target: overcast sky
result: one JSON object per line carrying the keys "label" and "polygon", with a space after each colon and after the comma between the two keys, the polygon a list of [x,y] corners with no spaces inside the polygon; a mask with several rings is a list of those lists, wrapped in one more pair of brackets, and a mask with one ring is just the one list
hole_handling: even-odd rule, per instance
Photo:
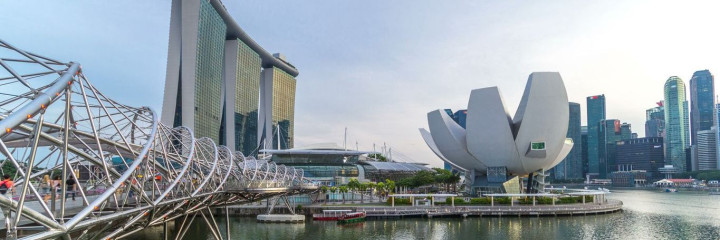
{"label": "overcast sky", "polygon": [[[713,1],[454,1],[357,1],[260,1],[225,0],[227,9],[250,36],[270,52],[282,52],[300,71],[297,81],[295,146],[332,141],[342,146],[344,128],[348,126],[348,146],[354,148],[356,140],[360,149],[371,150],[373,143],[392,145],[394,157],[440,166],[441,162],[425,145],[417,129],[427,126],[426,113],[439,108],[465,109],[471,89],[498,86],[511,113],[515,112],[528,76],[532,71],[557,71],[561,73],[571,102],[580,102],[585,126],[585,96],[605,93],[607,101],[607,116],[631,123],[633,131],[644,135],[645,110],[663,98],[663,84],[668,77],[677,75],[687,83],[695,70],[720,71],[720,3]],[[20,1],[0,0],[0,38],[26,50],[62,60],[81,62],[85,73],[101,91],[123,104],[151,106],[160,113],[165,77],[171,1]]]}

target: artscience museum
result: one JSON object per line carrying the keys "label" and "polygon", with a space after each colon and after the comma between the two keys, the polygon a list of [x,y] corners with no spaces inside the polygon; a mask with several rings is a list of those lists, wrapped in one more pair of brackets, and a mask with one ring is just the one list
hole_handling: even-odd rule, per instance
{"label": "artscience museum", "polygon": [[545,171],[550,169],[562,161],[572,149],[573,141],[567,137],[569,115],[567,94],[560,74],[556,72],[533,72],[529,77],[520,103],[515,114],[510,116],[498,87],[491,87],[472,90],[467,109],[466,128],[461,127],[442,108],[427,113],[429,130],[421,128],[420,132],[426,143],[437,156],[465,174],[466,184],[472,192],[483,192],[530,193],[543,192],[545,184]]}

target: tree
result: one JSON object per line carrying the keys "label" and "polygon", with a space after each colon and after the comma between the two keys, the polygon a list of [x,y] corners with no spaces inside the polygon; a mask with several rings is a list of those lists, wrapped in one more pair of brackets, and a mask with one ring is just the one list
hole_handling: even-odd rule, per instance
{"label": "tree", "polygon": [[342,201],[344,205],[345,203],[345,199],[344,194],[348,192],[348,187],[346,186],[341,186],[340,185],[339,190],[342,196]]}
{"label": "tree", "polygon": [[[323,197],[324,195],[324,200],[328,200],[326,198],[326,193],[327,193],[329,189],[328,187],[323,185],[322,187],[321,185],[320,192],[321,190]],[[316,200],[317,202],[317,197]]]}
{"label": "tree", "polygon": [[370,196],[372,200],[373,192],[376,188],[376,183],[372,182],[368,182],[370,183],[367,183],[367,189],[370,190]]}
{"label": "tree", "polygon": [[378,190],[381,197],[382,197],[384,192],[385,186],[386,185],[382,182],[378,182],[380,183],[377,183],[377,190]]}
{"label": "tree", "polygon": [[378,153],[373,153],[375,154],[369,154],[368,157],[375,159],[378,161],[383,162],[387,162],[387,158],[384,156]]}
{"label": "tree", "polygon": [[[348,182],[347,186],[351,191],[357,191],[359,188],[361,184],[357,179],[350,179],[349,184]],[[354,201],[354,193],[352,196],[352,201]]]}
{"label": "tree", "polygon": [[390,193],[394,192],[394,190],[396,186],[396,185],[395,181],[389,180],[391,179],[386,179],[385,183],[386,187]]}
{"label": "tree", "polygon": [[337,187],[333,186],[331,187],[330,188],[330,192],[332,193],[336,193],[337,191]]}
{"label": "tree", "polygon": [[368,189],[369,185],[369,183],[360,183],[359,188],[358,186],[360,193],[361,199],[361,203],[364,203],[364,195],[363,193]]}

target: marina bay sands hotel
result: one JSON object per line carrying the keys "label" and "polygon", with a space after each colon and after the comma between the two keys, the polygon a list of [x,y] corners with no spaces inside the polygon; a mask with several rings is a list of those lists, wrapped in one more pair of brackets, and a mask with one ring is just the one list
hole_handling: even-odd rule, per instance
{"label": "marina bay sands hotel", "polygon": [[173,0],[171,9],[170,33],[168,49],[168,60],[161,122],[169,126],[185,126],[192,129],[196,138],[209,137],[217,143],[228,146],[231,150],[240,151],[247,155],[256,155],[259,149],[285,149],[293,147],[295,89],[298,70],[280,54],[270,54],[244,32],[233,19],[219,0]]}

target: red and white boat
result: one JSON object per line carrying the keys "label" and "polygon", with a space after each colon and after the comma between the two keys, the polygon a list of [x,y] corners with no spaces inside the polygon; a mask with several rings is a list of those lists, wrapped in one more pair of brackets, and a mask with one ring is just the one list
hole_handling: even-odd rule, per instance
{"label": "red and white boat", "polygon": [[313,220],[316,221],[337,221],[342,216],[352,212],[352,210],[323,210],[323,213],[319,214],[313,214]]}

